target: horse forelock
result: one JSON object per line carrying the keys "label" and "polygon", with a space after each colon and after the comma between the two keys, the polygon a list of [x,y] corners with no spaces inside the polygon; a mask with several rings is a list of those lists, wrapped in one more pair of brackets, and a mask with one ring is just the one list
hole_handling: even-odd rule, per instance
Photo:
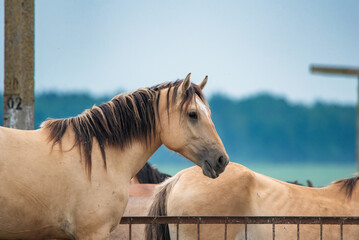
{"label": "horse forelock", "polygon": [[347,198],[351,198],[355,189],[357,185],[357,183],[359,179],[359,175],[351,178],[350,178],[339,180],[333,183],[336,184],[341,184],[340,190],[345,190]]}
{"label": "horse forelock", "polygon": [[[183,95],[183,97],[180,103],[180,108],[181,114],[185,108],[186,109],[187,109],[191,102],[195,100],[195,97],[198,96],[202,102],[206,105],[208,105],[207,101],[201,89],[198,85],[191,83],[190,87],[188,89]],[[152,87],[152,89],[156,90],[160,92],[159,90],[167,88],[168,90],[166,96],[167,108],[168,114],[169,112],[170,104],[174,104],[177,100],[177,97],[178,89],[183,81],[184,80],[177,80],[174,82],[169,82],[160,84]],[[159,100],[160,98],[160,93],[159,95],[156,102],[157,110],[158,111]],[[170,99],[171,94],[172,92],[172,99]]]}
{"label": "horse forelock", "polygon": [[[169,114],[170,105],[175,103],[178,89],[183,80],[176,80],[178,81],[160,84],[152,87],[139,89],[131,93],[126,93],[117,95],[111,100],[99,106],[95,106],[86,110],[78,116],[65,119],[48,120],[42,123],[41,127],[49,129],[49,140],[53,143],[53,147],[57,143],[61,144],[62,139],[68,127],[71,127],[75,135],[75,141],[74,146],[80,146],[80,153],[84,152],[85,161],[88,177],[91,178],[91,168],[92,164],[91,157],[93,143],[93,139],[96,139],[100,148],[105,168],[106,170],[106,165],[105,145],[119,146],[122,150],[130,145],[136,140],[143,141],[148,148],[156,134],[156,120],[159,119],[159,100],[161,96],[161,90],[168,89],[166,98],[167,106],[167,110]],[[207,105],[206,100],[200,88],[196,84],[192,84],[183,97],[180,104],[181,113],[197,95]],[[172,99],[169,98],[172,91]]]}

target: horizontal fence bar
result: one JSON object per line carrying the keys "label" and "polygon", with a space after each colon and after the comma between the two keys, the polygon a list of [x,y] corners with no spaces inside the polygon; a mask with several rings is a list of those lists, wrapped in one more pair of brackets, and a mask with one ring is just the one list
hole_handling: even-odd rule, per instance
{"label": "horizontal fence bar", "polygon": [[127,216],[122,218],[120,224],[226,224],[293,224],[323,224],[346,225],[359,225],[359,217],[327,217],[305,216],[238,216],[160,216],[156,217],[142,216]]}

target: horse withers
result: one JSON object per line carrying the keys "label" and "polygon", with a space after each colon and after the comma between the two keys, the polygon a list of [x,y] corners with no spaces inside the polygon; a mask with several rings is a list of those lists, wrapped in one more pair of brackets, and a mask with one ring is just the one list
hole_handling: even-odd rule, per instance
{"label": "horse withers", "polygon": [[85,111],[77,117],[45,121],[40,129],[31,132],[0,127],[0,239],[42,239],[46,238],[71,239],[108,239],[110,231],[116,227],[120,220],[127,205],[130,180],[141,168],[155,151],[163,144],[170,149],[181,154],[202,168],[202,172],[213,179],[223,172],[228,162],[228,156],[210,118],[210,110],[202,91],[207,81],[207,77],[198,85],[191,83],[189,74],[185,79],[157,85],[150,88],[139,89],[131,93],[118,95],[108,102]]}
{"label": "horse withers", "polygon": [[[340,180],[326,187],[321,188],[305,187],[277,180],[252,171],[244,166],[231,162],[220,178],[209,180],[199,175],[200,168],[196,167],[185,169],[163,183],[159,188],[150,211],[150,216],[157,216],[163,213],[168,216],[359,216],[359,177]],[[177,231],[177,225],[147,225],[147,239],[176,239]],[[248,224],[248,232],[247,239],[272,239],[273,233],[272,224]],[[224,238],[225,230],[224,224],[214,225],[203,223],[200,227],[200,239],[213,240]],[[297,226],[280,224],[275,226],[275,240],[297,239]],[[300,228],[300,239],[320,239],[320,225],[302,224]],[[245,240],[245,226],[241,224],[228,224],[227,229],[227,239]],[[197,239],[197,224],[179,224],[179,239]],[[323,225],[323,239],[333,240],[340,239],[340,225]],[[343,239],[350,240],[359,238],[359,225],[343,225]]]}

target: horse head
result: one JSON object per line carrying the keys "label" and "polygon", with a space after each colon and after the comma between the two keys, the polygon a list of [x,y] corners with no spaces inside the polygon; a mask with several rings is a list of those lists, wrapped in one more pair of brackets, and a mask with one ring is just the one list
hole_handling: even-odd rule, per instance
{"label": "horse head", "polygon": [[194,163],[202,168],[203,174],[209,177],[214,178],[218,177],[220,173],[222,173],[229,162],[229,158],[222,142],[216,131],[215,127],[211,119],[211,112],[208,104],[202,92],[207,82],[207,75],[201,83],[197,84],[191,83],[190,78],[190,73],[186,78],[171,87],[163,89],[160,94],[167,95],[167,100],[163,97],[159,98],[158,102],[160,137],[163,144],[168,148],[179,153]]}

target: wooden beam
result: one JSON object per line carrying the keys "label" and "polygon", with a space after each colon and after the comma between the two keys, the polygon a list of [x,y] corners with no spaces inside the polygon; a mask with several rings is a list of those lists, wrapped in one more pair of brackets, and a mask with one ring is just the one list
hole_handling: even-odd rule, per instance
{"label": "wooden beam", "polygon": [[310,68],[312,73],[334,74],[339,75],[346,75],[355,76],[359,76],[359,68],[343,67],[331,66],[313,65]]}
{"label": "wooden beam", "polygon": [[5,0],[5,54],[4,99],[4,126],[12,128],[25,129],[34,129],[34,0]]}

